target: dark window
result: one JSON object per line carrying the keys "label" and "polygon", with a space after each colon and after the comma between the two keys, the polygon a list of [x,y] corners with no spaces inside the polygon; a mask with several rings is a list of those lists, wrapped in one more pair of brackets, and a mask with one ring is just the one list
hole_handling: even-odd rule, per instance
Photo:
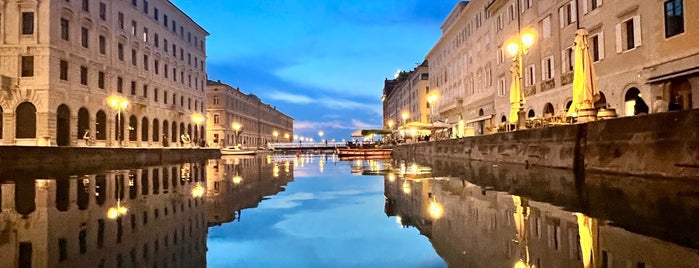
{"label": "dark window", "polygon": [[88,71],[87,67],[83,66],[81,66],[80,69],[80,83],[83,85],[87,85],[88,83]]}
{"label": "dark window", "polygon": [[82,0],[82,10],[90,12],[89,11],[89,0]]}
{"label": "dark window", "polygon": [[143,12],[146,14],[148,14],[149,7],[148,6],[148,1],[144,0],[143,0],[143,4],[142,9],[143,7]]}
{"label": "dark window", "polygon": [[682,0],[670,0],[665,2],[664,6],[665,8],[665,37],[667,38],[684,32],[684,16]]}
{"label": "dark window", "polygon": [[593,57],[593,61],[595,61],[595,62],[600,60],[599,41],[599,36],[597,35],[590,37],[591,40]]}
{"label": "dark window", "polygon": [[149,70],[149,63],[148,65],[149,60],[148,55],[144,55],[143,58],[143,66],[145,71]]}
{"label": "dark window", "polygon": [[83,27],[81,29],[81,43],[82,47],[87,48],[89,47],[89,40],[88,42],[89,35],[89,31],[87,28]]}
{"label": "dark window", "polygon": [[158,8],[154,8],[154,20],[157,21],[159,20],[159,12]]}
{"label": "dark window", "polygon": [[124,24],[124,14],[121,12],[119,12],[118,15],[118,22],[119,28],[123,30],[125,25]]}
{"label": "dark window", "polygon": [[96,131],[95,136],[97,140],[106,140],[106,115],[103,111],[99,110],[97,114],[96,119]]}
{"label": "dark window", "polygon": [[87,252],[87,240],[86,242],[87,236],[87,227],[85,223],[82,223],[80,227],[79,238],[79,245],[80,253],[83,254]]}
{"label": "dark window", "polygon": [[60,24],[61,28],[61,38],[64,40],[69,41],[70,37],[69,30],[69,21],[66,19],[61,18]]}
{"label": "dark window", "polygon": [[135,81],[131,81],[131,88],[130,86],[131,91],[131,95],[136,95],[136,83]]}
{"label": "dark window", "polygon": [[117,77],[117,92],[122,93],[123,91],[123,78],[121,77]]}
{"label": "dark window", "polygon": [[143,97],[146,97],[147,99],[148,91],[148,85],[143,85]]}
{"label": "dark window", "polygon": [[100,2],[99,5],[99,16],[101,20],[106,20],[106,4],[102,2]]}
{"label": "dark window", "polygon": [[22,122],[22,124],[16,124],[15,134],[16,132],[16,138],[36,138],[36,107],[32,103],[28,102],[23,102],[17,106],[15,113],[16,115],[16,122]]}
{"label": "dark window", "polygon": [[60,66],[59,77],[61,80],[68,80],[68,62],[64,60],[61,60],[60,62]]}
{"label": "dark window", "polygon": [[154,45],[156,48],[159,47],[159,35],[158,33],[154,33]]}
{"label": "dark window", "polygon": [[34,13],[32,12],[23,12],[22,15],[22,34],[29,35],[34,33]]}
{"label": "dark window", "polygon": [[132,49],[131,54],[131,59],[132,65],[137,66],[137,54],[135,49]]}
{"label": "dark window", "polygon": [[64,238],[60,238],[58,239],[59,251],[59,261],[63,261],[67,259],[67,240]]}
{"label": "dark window", "polygon": [[20,242],[19,245],[18,268],[32,268],[32,254],[33,252],[32,247],[32,243],[30,242]]}
{"label": "dark window", "polygon": [[99,37],[99,53],[101,54],[105,54],[106,52],[106,40],[105,36],[101,35]]}
{"label": "dark window", "polygon": [[97,244],[98,249],[99,248],[102,248],[104,245],[104,238],[105,226],[105,222],[103,219],[99,219],[98,222]]}
{"label": "dark window", "polygon": [[163,48],[165,52],[168,52],[168,40],[164,38],[163,41]]}
{"label": "dark window", "polygon": [[635,46],[634,25],[633,20],[634,19],[630,19],[624,23],[626,27],[626,49],[633,49]]}
{"label": "dark window", "polygon": [[33,77],[34,75],[34,57],[32,56],[22,56],[21,59],[21,65],[22,63],[21,70],[21,76],[24,77]]}
{"label": "dark window", "polygon": [[163,14],[163,22],[165,27],[169,26],[168,25],[168,16],[165,14]]}
{"label": "dark window", "polygon": [[137,6],[137,0],[132,0],[132,4],[133,6]]}
{"label": "dark window", "polygon": [[105,88],[105,73],[101,71],[99,72],[98,73],[98,88],[103,89]]}
{"label": "dark window", "polygon": [[123,44],[119,43],[117,47],[118,53],[118,59],[122,61],[124,61],[124,48]]}
{"label": "dark window", "polygon": [[160,61],[156,60],[154,62],[154,71],[156,75],[159,74],[159,62]]}

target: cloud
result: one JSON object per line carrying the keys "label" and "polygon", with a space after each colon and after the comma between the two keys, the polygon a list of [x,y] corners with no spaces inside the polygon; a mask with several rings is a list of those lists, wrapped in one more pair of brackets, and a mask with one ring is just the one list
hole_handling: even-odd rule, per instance
{"label": "cloud", "polygon": [[309,97],[301,95],[277,91],[274,91],[267,93],[267,98],[273,100],[278,100],[296,104],[309,104],[314,102],[314,100]]}

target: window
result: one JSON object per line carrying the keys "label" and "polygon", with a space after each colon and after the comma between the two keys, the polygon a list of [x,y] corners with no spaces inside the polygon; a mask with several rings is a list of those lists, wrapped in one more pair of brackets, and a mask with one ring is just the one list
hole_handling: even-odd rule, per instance
{"label": "window", "polygon": [[167,91],[164,91],[163,96],[164,104],[167,104],[168,103],[167,99],[168,101],[167,97],[168,93]]}
{"label": "window", "polygon": [[148,14],[149,7],[148,6],[148,1],[144,0],[143,1],[143,6],[142,4],[143,12],[143,13]]}
{"label": "window", "polygon": [[168,78],[168,64],[164,64],[163,73],[165,78]]}
{"label": "window", "polygon": [[499,31],[503,29],[504,27],[504,23],[503,19],[502,14],[500,14],[497,16],[496,25],[496,29]]}
{"label": "window", "polygon": [[531,86],[535,84],[536,83],[535,76],[535,65],[531,64],[533,65],[529,65],[525,70],[525,86]]}
{"label": "window", "polygon": [[133,66],[137,66],[137,54],[135,49],[132,49],[131,54],[131,62]]}
{"label": "window", "polygon": [[34,33],[34,13],[32,12],[23,12],[22,15],[22,34],[26,35],[30,35]]}
{"label": "window", "polygon": [[156,48],[159,47],[159,35],[158,33],[154,33],[154,45]]}
{"label": "window", "polygon": [[61,36],[62,40],[69,41],[70,39],[69,22],[67,19],[61,18],[60,22],[61,32]]}
{"label": "window", "polygon": [[148,85],[143,85],[143,97],[147,98],[148,94]]}
{"label": "window", "polygon": [[124,14],[122,12],[118,12],[118,24],[120,29],[124,30],[125,25],[124,20]]}
{"label": "window", "polygon": [[33,77],[34,75],[34,57],[32,56],[22,56],[21,59],[21,76],[24,77]]}
{"label": "window", "polygon": [[136,83],[135,81],[131,81],[130,91],[131,95],[136,95]]}
{"label": "window", "polygon": [[68,81],[68,62],[65,60],[60,60],[59,77],[60,80]]}
{"label": "window", "polygon": [[509,22],[513,21],[516,17],[516,12],[514,10],[514,4],[513,4],[508,7],[508,11],[509,17],[508,15]]}
{"label": "window", "polygon": [[506,84],[505,79],[504,77],[500,77],[498,80],[498,96],[505,96],[506,94]]}
{"label": "window", "polygon": [[89,36],[89,30],[85,27],[81,27],[81,44],[83,48],[88,48],[89,46],[89,40],[88,42]]}
{"label": "window", "polygon": [[541,68],[542,70],[542,81],[545,81],[553,79],[554,73],[553,75],[554,69],[554,67],[553,56],[550,56],[543,59]]}
{"label": "window", "polygon": [[159,69],[160,65],[159,64],[159,60],[155,59],[157,60],[154,60],[154,71],[157,76],[159,73]]}
{"label": "window", "polygon": [[172,44],[172,53],[173,57],[176,57],[177,55],[176,44]]}
{"label": "window", "polygon": [[100,2],[99,5],[99,16],[102,21],[106,20],[106,4],[102,2]]}
{"label": "window", "polygon": [[82,10],[88,12],[89,12],[89,0],[82,0]]}
{"label": "window", "polygon": [[568,47],[562,51],[562,73],[567,73],[573,71],[574,57],[573,47]]}
{"label": "window", "polygon": [[600,32],[590,37],[590,44],[592,51],[592,57],[594,62],[604,59],[604,37],[603,32]]}
{"label": "window", "polygon": [[105,73],[101,71],[99,72],[98,73],[98,88],[103,89],[105,88]]}
{"label": "window", "polygon": [[105,36],[101,35],[99,37],[99,53],[104,55],[106,52],[106,40]]}
{"label": "window", "polygon": [[559,14],[560,28],[563,28],[577,21],[576,15],[575,2],[578,0],[575,0],[559,8]]}
{"label": "window", "polygon": [[117,77],[117,91],[118,93],[122,93],[123,91],[123,78],[121,77]]}
{"label": "window", "polygon": [[665,16],[664,20],[665,22],[665,37],[668,38],[684,32],[684,16],[682,0],[670,0],[664,2]]}
{"label": "window", "polygon": [[544,18],[542,22],[543,38],[546,39],[551,37],[551,16],[546,16],[548,17]]}
{"label": "window", "polygon": [[143,42],[148,42],[148,30],[149,32],[148,28],[144,27],[143,29],[142,38]]}
{"label": "window", "polygon": [[633,49],[641,45],[641,31],[640,16],[636,15],[616,25],[616,49],[618,53],[619,53]]}
{"label": "window", "polygon": [[159,89],[157,88],[155,88],[154,91],[154,101],[157,102],[158,102]]}
{"label": "window", "polygon": [[143,66],[144,70],[149,70],[149,66],[148,62],[149,60],[148,55],[143,55]]}
{"label": "window", "polygon": [[165,52],[168,52],[168,40],[164,38],[163,41],[163,48]]}
{"label": "window", "polygon": [[219,124],[220,120],[220,116],[218,115],[214,115],[214,124]]}
{"label": "window", "polygon": [[167,14],[163,14],[163,23],[165,27],[168,27],[168,18]]}
{"label": "window", "polygon": [[155,21],[159,21],[159,12],[158,8],[154,8],[154,19]]}
{"label": "window", "polygon": [[137,5],[137,0],[132,0],[132,4],[135,8]]}
{"label": "window", "polygon": [[582,3],[582,10],[584,14],[586,14],[590,11],[594,10],[598,8],[602,5],[602,0],[583,0]]}
{"label": "window", "polygon": [[218,105],[219,103],[219,98],[218,96],[214,96],[213,99],[213,103],[214,105]]}
{"label": "window", "polygon": [[136,36],[137,22],[132,20],[131,27],[131,32],[133,36]]}
{"label": "window", "polygon": [[67,259],[67,240],[64,238],[59,238],[58,242],[59,248],[59,261],[63,261]]}
{"label": "window", "polygon": [[83,66],[81,66],[80,69],[80,83],[83,85],[87,85],[88,83],[88,71],[87,67]]}
{"label": "window", "polygon": [[118,43],[117,49],[118,51],[118,59],[122,61],[124,61],[124,47],[122,43]]}
{"label": "window", "polygon": [[175,33],[176,33],[176,21],[173,20],[172,23],[172,32]]}
{"label": "window", "polygon": [[496,51],[496,64],[499,65],[505,61],[505,57],[503,47],[498,47]]}

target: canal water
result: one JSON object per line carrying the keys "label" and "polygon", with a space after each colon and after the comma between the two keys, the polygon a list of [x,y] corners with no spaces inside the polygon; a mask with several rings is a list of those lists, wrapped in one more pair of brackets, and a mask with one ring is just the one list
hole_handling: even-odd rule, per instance
{"label": "canal water", "polygon": [[696,182],[586,174],[575,175],[571,171],[479,162],[468,162],[445,159],[341,159],[334,155],[271,156],[239,156],[145,167],[122,167],[105,170],[53,169],[17,170],[0,167],[0,267],[699,267],[699,186]]}

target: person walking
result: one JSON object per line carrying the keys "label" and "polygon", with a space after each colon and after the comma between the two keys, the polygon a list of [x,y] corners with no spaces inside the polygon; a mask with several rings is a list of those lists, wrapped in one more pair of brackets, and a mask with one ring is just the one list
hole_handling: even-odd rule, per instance
{"label": "person walking", "polygon": [[634,115],[645,115],[649,113],[649,108],[648,106],[642,98],[640,94],[635,97],[634,111]]}
{"label": "person walking", "polygon": [[661,95],[658,95],[653,103],[653,108],[652,112],[655,113],[667,112],[668,110],[668,104]]}

